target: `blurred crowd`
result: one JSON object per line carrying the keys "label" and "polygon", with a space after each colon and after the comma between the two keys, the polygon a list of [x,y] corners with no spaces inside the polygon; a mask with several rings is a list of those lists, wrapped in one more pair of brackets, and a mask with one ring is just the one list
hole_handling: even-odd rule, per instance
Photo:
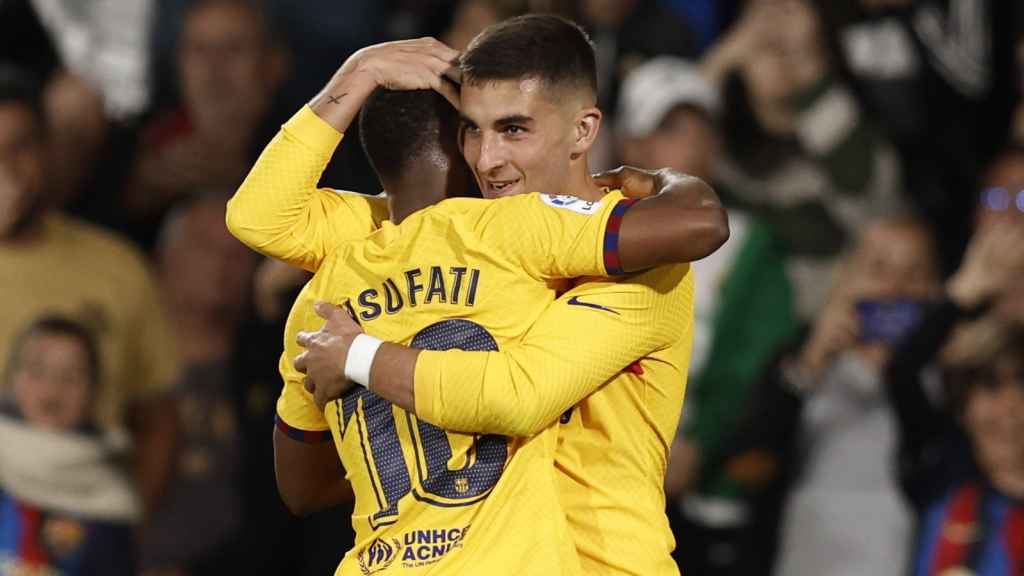
{"label": "blurred crowd", "polygon": [[[1024,575],[1024,4],[992,0],[230,0],[0,0],[0,574],[101,574],[198,575],[248,570],[258,573],[329,574],[352,541],[346,506],[298,520],[286,511],[275,490],[271,441],[284,317],[305,273],[259,258],[227,234],[224,205],[279,124],[313,96],[348,55],[371,43],[430,34],[460,50],[485,26],[526,11],[558,12],[583,24],[596,44],[604,125],[593,166],[671,167],[712,182],[730,213],[731,240],[695,267],[698,293],[688,394],[666,477],[667,504],[684,575]],[[351,133],[323,175],[324,186],[375,194],[380,187]]]}

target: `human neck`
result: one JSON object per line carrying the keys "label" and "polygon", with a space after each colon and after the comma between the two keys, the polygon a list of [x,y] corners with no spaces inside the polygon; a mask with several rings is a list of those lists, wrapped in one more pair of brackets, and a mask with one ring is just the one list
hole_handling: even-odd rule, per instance
{"label": "human neck", "polygon": [[439,174],[436,170],[420,172],[411,169],[406,176],[385,184],[385,189],[388,193],[388,203],[392,222],[397,224],[413,213],[428,206],[438,203],[446,198],[447,178],[445,174]]}
{"label": "human neck", "polygon": [[604,190],[595,184],[590,174],[587,162],[584,157],[576,164],[570,166],[569,176],[563,194],[571,195],[587,201],[596,201],[601,199],[604,194]]}

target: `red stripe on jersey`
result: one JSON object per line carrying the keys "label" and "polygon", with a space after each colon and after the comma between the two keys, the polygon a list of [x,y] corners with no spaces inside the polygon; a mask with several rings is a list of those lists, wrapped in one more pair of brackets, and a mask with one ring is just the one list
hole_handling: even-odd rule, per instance
{"label": "red stripe on jersey", "polygon": [[1006,521],[1006,527],[1004,532],[1006,539],[1005,543],[1011,566],[1010,574],[1024,574],[1024,506],[1017,505],[1011,508]]}
{"label": "red stripe on jersey", "polygon": [[968,560],[967,556],[971,544],[978,535],[978,510],[981,498],[981,492],[975,484],[968,484],[959,490],[955,495],[947,508],[948,512],[942,524],[937,547],[931,569],[929,573],[940,574],[946,570],[963,565]]}
{"label": "red stripe on jersey", "polygon": [[609,275],[619,275],[624,274],[621,264],[619,252],[619,231],[621,227],[623,218],[628,208],[637,202],[633,199],[621,199],[612,210],[606,225],[603,245],[604,253],[604,263],[606,270]]}
{"label": "red stripe on jersey", "polygon": [[18,546],[18,557],[27,564],[36,565],[45,565],[47,561],[47,555],[39,539],[41,529],[42,515],[37,509],[18,503],[17,507],[20,518],[21,530]]}

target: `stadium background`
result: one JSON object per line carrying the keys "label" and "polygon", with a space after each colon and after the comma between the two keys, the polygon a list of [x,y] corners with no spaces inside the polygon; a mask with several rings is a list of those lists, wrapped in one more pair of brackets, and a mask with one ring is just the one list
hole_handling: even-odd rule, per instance
{"label": "stadium background", "polygon": [[[989,278],[986,299],[994,302],[954,351],[921,362],[954,363],[955,351],[997,347],[1023,324],[1020,265],[1024,193],[1024,6],[992,0],[361,0],[246,3],[232,0],[0,0],[0,66],[15,67],[40,80],[47,128],[46,209],[95,225],[120,248],[72,257],[98,259],[97,274],[146,261],[171,337],[149,350],[146,362],[174,366],[177,377],[142,402],[174,416],[174,425],[158,431],[166,448],[143,457],[151,473],[138,555],[150,574],[206,574],[227,566],[271,574],[329,574],[352,538],[344,506],[298,520],[284,509],[274,487],[270,438],[283,317],[304,276],[280,265],[258,261],[223,229],[223,206],[277,126],[316,92],[350,53],[372,43],[431,34],[460,49],[487,24],[527,11],[554,11],[580,21],[597,45],[603,128],[591,165],[607,169],[623,162],[650,168],[671,165],[712,181],[732,215],[733,238],[699,270],[694,359],[684,414],[666,485],[679,555],[693,574],[815,573],[906,574],[927,523],[905,470],[906,430],[917,414],[892,406],[884,391],[851,400],[839,384],[797,390],[800,379],[775,359],[806,353],[805,338],[830,327],[857,276],[884,275],[860,240],[878,218],[918,219],[879,241],[889,250],[907,249],[936,270],[927,295],[960,303],[952,279]],[[351,132],[321,182],[327,186],[370,193],[380,187]],[[130,394],[105,381],[100,386],[124,405],[95,416],[101,425],[138,430]],[[0,236],[0,278],[12,281],[33,245]],[[894,543],[882,557],[831,557],[827,550],[862,547],[865,533]],[[909,277],[896,274],[887,286],[863,288],[876,300],[917,297]],[[1010,403],[1003,419],[1016,438],[1017,467],[1024,461],[1024,406]],[[139,339],[105,329],[103,312],[85,308],[71,314],[103,338]],[[33,286],[4,284],[2,311],[31,305]],[[800,572],[810,561],[790,548],[812,548],[825,532],[820,570]],[[22,325],[0,312],[5,358]],[[852,340],[829,352],[829,363],[857,346]],[[935,401],[958,415],[957,394]],[[1016,533],[1007,546],[1024,554],[1024,536]],[[820,471],[846,471],[847,485]],[[843,450],[843,463],[830,463],[829,450]],[[822,418],[849,425],[839,432]],[[860,311],[862,337],[870,312]],[[935,443],[956,457],[958,448]]]}

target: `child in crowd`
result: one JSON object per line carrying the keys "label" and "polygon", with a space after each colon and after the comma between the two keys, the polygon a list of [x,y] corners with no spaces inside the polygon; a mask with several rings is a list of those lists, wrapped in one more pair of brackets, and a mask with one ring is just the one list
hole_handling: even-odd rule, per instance
{"label": "child in crowd", "polygon": [[94,422],[92,409],[99,382],[99,354],[95,340],[85,328],[73,321],[58,317],[45,317],[32,324],[15,343],[0,391],[0,435],[4,440],[0,445],[0,574],[59,574],[72,576],[133,574],[134,567],[134,543],[132,524],[140,512],[132,482],[118,461],[123,456],[125,445],[118,446],[112,436],[102,434]]}

